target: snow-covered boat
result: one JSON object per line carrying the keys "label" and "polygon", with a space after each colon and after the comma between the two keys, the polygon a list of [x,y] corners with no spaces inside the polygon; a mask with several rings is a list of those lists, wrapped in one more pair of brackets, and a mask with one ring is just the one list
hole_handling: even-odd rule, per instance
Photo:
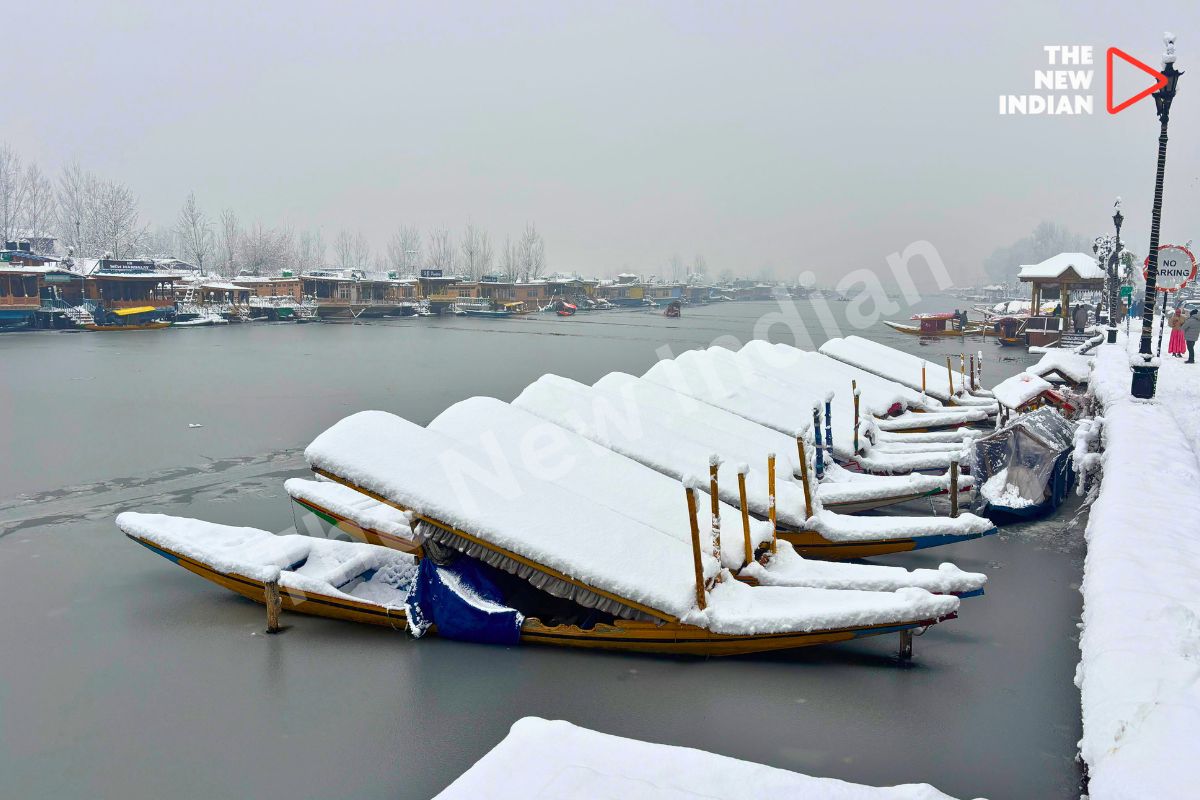
{"label": "snow-covered boat", "polygon": [[973,387],[964,369],[955,370],[953,360],[938,364],[870,340],[857,336],[829,339],[818,350],[828,356],[926,394],[944,404],[952,406],[974,406],[994,414],[996,410],[994,400],[977,387]]}
{"label": "snow-covered boat", "polygon": [[264,603],[267,582],[278,583],[283,610],[402,629],[406,626],[405,602],[417,573],[417,560],[411,555],[372,545],[321,539],[297,534],[278,536],[266,531],[157,514],[123,513],[118,516],[115,523],[129,538],[187,570],[251,600]]}
{"label": "snow-covered boat", "polygon": [[1047,406],[1016,417],[1005,426],[974,443],[974,459],[979,491],[979,513],[1000,524],[1039,518],[1054,512],[1063,502],[1074,484],[1074,472],[1071,467],[1076,426],[1051,407]]}
{"label": "snow-covered boat", "polygon": [[[921,475],[881,477],[837,473],[840,479],[816,484],[814,467],[806,467],[799,457],[799,443],[810,430],[800,429],[791,437],[684,396],[675,406],[655,402],[652,393],[640,391],[641,379],[614,373],[592,387],[550,374],[529,385],[512,404],[679,481],[704,470],[714,455],[718,457],[718,495],[720,499],[761,519],[776,519],[779,537],[791,543],[802,555],[846,559],[926,548],[976,538],[995,531],[990,522],[969,514],[957,518],[907,517],[848,517],[823,507],[823,503],[861,503],[872,500],[886,506],[890,498],[909,499],[949,489],[947,478]],[[773,455],[779,460],[773,481],[770,466]],[[812,459],[816,450],[808,443],[805,458]],[[744,501],[738,474],[745,474]],[[805,492],[805,470],[811,479]]]}
{"label": "snow-covered boat", "polygon": [[[986,581],[985,574],[964,571],[949,563],[942,563],[938,569],[914,569],[868,564],[852,564],[803,558],[787,541],[775,541],[776,552],[767,552],[768,538],[760,520],[752,520],[757,559],[741,566],[735,550],[728,549],[728,545],[736,544],[742,534],[737,530],[727,530],[726,548],[722,550],[722,561],[740,580],[756,585],[787,586],[846,590],[891,591],[907,587],[916,587],[938,594],[950,594],[963,598],[982,595]],[[407,526],[407,515],[391,506],[334,481],[293,478],[286,481],[285,488],[296,504],[306,512],[317,516],[320,526],[329,525],[321,533],[338,532],[358,541],[380,543],[422,556],[422,552],[410,528],[405,527],[401,536],[379,536],[380,520],[396,520]],[[648,487],[661,489],[664,480],[672,491],[654,496],[652,506],[641,506],[631,501],[627,508],[642,512],[635,517],[645,520],[657,508],[674,511],[672,519],[660,527],[667,533],[677,534],[672,528],[683,518],[676,509],[665,509],[672,497],[678,502],[678,483],[656,473],[637,475]],[[722,517],[737,522],[738,513],[729,514],[727,505],[722,503]],[[699,505],[704,507],[710,498],[701,492]]]}
{"label": "snow-covered boat", "polygon": [[171,322],[171,327],[207,327],[228,324],[228,320],[219,314],[207,312],[201,312],[186,319],[177,319]]}
{"label": "snow-covered boat", "polygon": [[[480,606],[515,609],[518,623],[510,639],[587,648],[718,655],[786,649],[912,629],[956,615],[958,599],[909,587],[891,593],[747,584],[736,579],[696,537],[689,543],[511,463],[496,463],[494,447],[474,447],[383,412],[360,412],[335,424],[312,442],[304,453],[313,471],[411,515],[425,554],[421,569],[450,570],[439,578],[445,591],[462,596],[461,585],[483,583],[496,589],[479,592]],[[433,624],[440,635],[448,635],[436,601],[427,604],[425,623],[414,620],[409,625]],[[501,641],[492,630],[487,641]]]}
{"label": "snow-covered boat", "polygon": [[719,347],[685,352],[675,359],[659,361],[646,372],[643,379],[794,437],[809,427],[814,407],[823,418],[833,415],[840,421],[835,425],[827,419],[822,444],[832,443],[834,458],[864,472],[891,475],[923,471],[946,472],[954,454],[945,447],[914,447],[905,452],[873,447],[870,438],[875,427],[898,431],[915,423],[921,427],[908,430],[927,431],[946,426],[958,427],[987,419],[986,411],[978,410],[919,413],[902,419],[873,421],[856,412],[852,386],[835,374],[797,369],[772,369],[751,357]]}
{"label": "snow-covered boat", "polygon": [[885,325],[899,332],[924,337],[937,337],[946,336],[961,337],[971,335],[978,335],[984,332],[983,326],[968,324],[962,326],[960,316],[951,312],[931,313],[913,315],[911,319],[917,325],[890,321],[884,321]]}

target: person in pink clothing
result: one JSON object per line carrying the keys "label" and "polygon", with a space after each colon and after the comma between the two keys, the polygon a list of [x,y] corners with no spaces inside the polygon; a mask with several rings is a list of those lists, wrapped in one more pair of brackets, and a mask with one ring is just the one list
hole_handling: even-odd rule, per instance
{"label": "person in pink clothing", "polygon": [[1177,307],[1173,315],[1168,318],[1167,323],[1171,330],[1168,346],[1168,351],[1170,355],[1180,358],[1187,352],[1185,337],[1183,327],[1185,320],[1183,313],[1182,307]]}

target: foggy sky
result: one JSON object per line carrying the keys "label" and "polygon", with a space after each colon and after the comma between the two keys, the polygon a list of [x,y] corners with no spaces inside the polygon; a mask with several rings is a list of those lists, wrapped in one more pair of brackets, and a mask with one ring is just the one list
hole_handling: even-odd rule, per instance
{"label": "foggy sky", "polygon": [[[1139,254],[1146,251],[1158,129],[1151,99],[1113,117],[1104,112],[1104,50],[1112,44],[1157,67],[1164,28],[1178,33],[1182,80],[1172,116],[1163,241],[1199,238],[1200,3],[1135,4],[957,3],[424,3],[372,2],[38,3],[5,1],[4,18],[23,33],[7,45],[5,96],[8,113],[0,139],[53,173],[68,160],[129,185],[140,198],[144,221],[170,226],[191,189],[210,216],[232,207],[245,222],[322,229],[328,242],[342,228],[361,229],[380,250],[398,223],[460,230],[470,219],[499,242],[533,220],[545,236],[549,268],[594,275],[624,270],[664,274],[669,256],[704,254],[711,269],[753,274],[768,265],[780,279],[810,268],[825,282],[859,266],[885,271],[885,257],[916,240],[929,239],[961,282],[976,280],[983,257],[1050,218],[1088,236],[1108,231],[1113,196],[1125,197],[1126,239]],[[1046,67],[1043,44],[1093,44],[1095,113],[1092,117],[999,117],[997,95],[1033,93],[1033,70]]]}

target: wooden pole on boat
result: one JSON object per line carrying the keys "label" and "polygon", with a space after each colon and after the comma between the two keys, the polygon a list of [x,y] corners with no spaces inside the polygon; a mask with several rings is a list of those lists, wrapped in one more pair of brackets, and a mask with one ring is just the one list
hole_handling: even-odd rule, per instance
{"label": "wooden pole on boat", "polygon": [[953,384],[953,377],[951,356],[947,354],[946,359],[947,374],[948,378],[949,392],[952,397],[954,396],[955,392]]}
{"label": "wooden pole on boat", "polygon": [[279,573],[277,568],[273,575],[264,581],[264,597],[267,613],[267,633],[273,634],[281,631],[280,619],[282,600],[279,585]]}
{"label": "wooden pole on boat", "polygon": [[714,550],[713,554],[720,564],[721,540],[721,529],[719,499],[718,474],[720,460],[718,456],[714,454],[710,456],[709,472],[710,482],[710,505],[712,538]]}
{"label": "wooden pole on boat", "polygon": [[806,510],[806,518],[813,517],[812,498],[809,480],[808,461],[805,447],[803,434],[799,434],[796,439],[801,468],[802,485],[804,494]]}
{"label": "wooden pole on boat", "polygon": [[950,515],[953,519],[959,517],[959,465],[957,456],[952,456],[950,463],[950,504],[951,508]]}
{"label": "wooden pole on boat", "polygon": [[980,387],[982,387],[982,376],[983,354],[981,349],[978,353],[978,378],[977,382]]}
{"label": "wooden pole on boat", "polygon": [[820,416],[820,408],[819,404],[814,404],[813,411],[813,424],[815,451],[815,466],[816,478],[819,482],[823,477],[824,467],[821,435]]}
{"label": "wooden pole on boat", "polygon": [[768,471],[769,519],[772,531],[771,552],[773,553],[777,552],[776,533],[777,524],[776,501],[776,457],[774,452],[768,454]]}
{"label": "wooden pole on boat", "polygon": [[973,353],[970,357],[970,387],[973,392],[977,387],[975,377],[976,372],[975,360],[975,356]]}
{"label": "wooden pole on boat", "polygon": [[696,518],[696,506],[695,491],[693,487],[687,486],[685,490],[687,499],[691,532],[695,581],[696,599],[698,607],[703,611],[706,607],[705,587],[701,555],[699,530]]}
{"label": "wooden pole on boat", "polygon": [[923,397],[926,393],[926,366],[922,363],[921,372],[921,389]]}
{"label": "wooden pole on boat", "polygon": [[741,465],[738,471],[739,499],[744,537],[744,567],[754,560],[754,548],[751,539],[751,530],[747,498],[746,481],[747,465]]}
{"label": "wooden pole on boat", "polygon": [[965,391],[967,387],[966,376],[966,359],[964,354],[960,353],[960,384]]}
{"label": "wooden pole on boat", "polygon": [[854,409],[853,449],[856,457],[859,453],[860,412],[860,392],[856,385],[856,381],[852,380],[852,385]]}

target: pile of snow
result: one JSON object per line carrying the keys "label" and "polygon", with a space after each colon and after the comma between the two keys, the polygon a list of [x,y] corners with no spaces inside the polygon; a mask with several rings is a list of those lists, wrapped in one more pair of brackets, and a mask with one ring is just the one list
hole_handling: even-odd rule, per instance
{"label": "pile of snow", "polygon": [[516,721],[506,738],[438,795],[434,800],[524,800],[536,797],[586,800],[619,797],[623,800],[650,800],[700,798],[711,800],[748,800],[762,798],[803,798],[807,800],[954,800],[925,783],[878,788],[826,778],[818,778],[690,748],[651,743],[596,732],[564,722],[528,717]]}
{"label": "pile of snow", "polygon": [[1014,509],[1028,507],[1040,501],[1026,498],[1020,494],[1019,486],[1008,482],[1008,469],[1004,468],[998,471],[980,486],[979,490],[981,495],[991,504]]}
{"label": "pile of snow", "polygon": [[1043,378],[1052,379],[1056,378],[1052,373],[1058,373],[1075,383],[1087,383],[1091,371],[1092,357],[1073,352],[1069,350],[1051,349],[1044,352],[1038,364],[1026,368],[1026,373]]}
{"label": "pile of snow", "polygon": [[1141,797],[1169,800],[1195,797],[1194,759],[1200,722],[1200,683],[1197,679],[1197,659],[1200,654],[1200,539],[1191,520],[1200,503],[1200,464],[1178,417],[1190,420],[1200,411],[1200,374],[1183,365],[1164,364],[1156,403],[1131,400],[1128,356],[1121,346],[1102,346],[1098,352],[1090,386],[1104,405],[1103,480],[1091,511],[1086,536],[1088,545],[1082,589],[1084,601],[1081,661],[1077,674],[1083,709],[1081,752],[1090,776],[1089,796],[1095,800]]}
{"label": "pile of snow", "polygon": [[1049,382],[1038,376],[1026,372],[1015,375],[1005,380],[993,387],[993,394],[997,401],[1007,408],[1015,410],[1037,397],[1043,392],[1053,388]]}

